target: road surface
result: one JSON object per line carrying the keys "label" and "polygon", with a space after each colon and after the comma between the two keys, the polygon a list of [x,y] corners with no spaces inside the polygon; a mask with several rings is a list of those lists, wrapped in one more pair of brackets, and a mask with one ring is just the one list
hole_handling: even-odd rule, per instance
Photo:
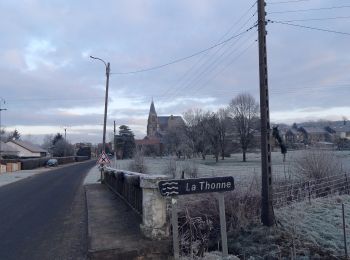
{"label": "road surface", "polygon": [[85,176],[91,167],[95,165],[95,161],[89,161],[84,163],[74,164],[53,170],[13,183],[0,187],[0,260],[43,259],[85,259],[87,242],[86,239],[86,208],[84,191],[82,185]]}

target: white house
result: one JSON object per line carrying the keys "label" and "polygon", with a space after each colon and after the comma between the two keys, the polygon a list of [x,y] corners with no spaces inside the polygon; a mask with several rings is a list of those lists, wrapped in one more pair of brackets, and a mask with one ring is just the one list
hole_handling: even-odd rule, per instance
{"label": "white house", "polygon": [[25,141],[16,140],[12,140],[6,143],[6,144],[11,147],[18,151],[20,151],[19,152],[18,156],[24,158],[44,157],[46,157],[48,153],[47,151],[43,149],[39,146]]}

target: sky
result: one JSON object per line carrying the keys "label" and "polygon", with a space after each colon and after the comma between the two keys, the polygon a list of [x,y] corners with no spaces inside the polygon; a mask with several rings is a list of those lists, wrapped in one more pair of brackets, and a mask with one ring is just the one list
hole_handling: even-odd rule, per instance
{"label": "sky", "polygon": [[[259,102],[258,50],[256,22],[257,18],[255,1],[231,0],[116,0],[95,1],[87,0],[0,0],[0,87],[1,107],[8,109],[1,112],[1,124],[7,131],[18,130],[24,138],[40,144],[45,135],[67,131],[67,139],[72,142],[88,142],[97,143],[102,141],[106,74],[104,62],[91,59],[90,55],[98,57],[111,64],[108,110],[107,139],[112,136],[114,119],[117,125],[127,124],[139,139],[145,136],[148,113],[152,98],[158,115],[181,115],[189,109],[198,108],[213,111],[227,106],[232,98],[241,93],[250,93]],[[267,54],[269,81],[270,117],[272,122],[289,124],[311,120],[340,120],[343,116],[350,118],[350,34],[350,0],[269,0],[266,5],[267,19],[276,22],[267,24]],[[152,68],[190,56],[214,45],[218,46],[187,59],[160,68],[137,73],[128,73]],[[290,24],[316,28],[320,30],[294,26]]]}

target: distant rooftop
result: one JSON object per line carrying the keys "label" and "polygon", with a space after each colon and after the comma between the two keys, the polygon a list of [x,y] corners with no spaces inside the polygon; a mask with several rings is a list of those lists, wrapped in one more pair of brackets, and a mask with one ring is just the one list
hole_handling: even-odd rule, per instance
{"label": "distant rooftop", "polygon": [[33,144],[29,142],[18,140],[13,140],[9,141],[30,151],[36,153],[46,152],[46,153],[48,152],[39,146],[34,144]]}
{"label": "distant rooftop", "polygon": [[13,148],[5,143],[1,141],[1,152],[19,152],[14,148]]}

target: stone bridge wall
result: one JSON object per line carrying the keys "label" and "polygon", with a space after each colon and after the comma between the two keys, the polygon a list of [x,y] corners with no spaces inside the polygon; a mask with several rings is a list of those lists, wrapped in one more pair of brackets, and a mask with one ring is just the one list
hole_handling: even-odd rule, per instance
{"label": "stone bridge wall", "polygon": [[126,203],[133,208],[136,212],[142,216],[142,220],[141,229],[143,234],[147,237],[156,240],[160,240],[169,236],[170,230],[169,224],[167,223],[166,208],[166,201],[160,194],[158,187],[158,182],[161,180],[169,179],[169,177],[164,175],[156,175],[142,174],[133,172],[117,170],[109,167],[104,167],[104,182],[110,189],[123,198]]}

